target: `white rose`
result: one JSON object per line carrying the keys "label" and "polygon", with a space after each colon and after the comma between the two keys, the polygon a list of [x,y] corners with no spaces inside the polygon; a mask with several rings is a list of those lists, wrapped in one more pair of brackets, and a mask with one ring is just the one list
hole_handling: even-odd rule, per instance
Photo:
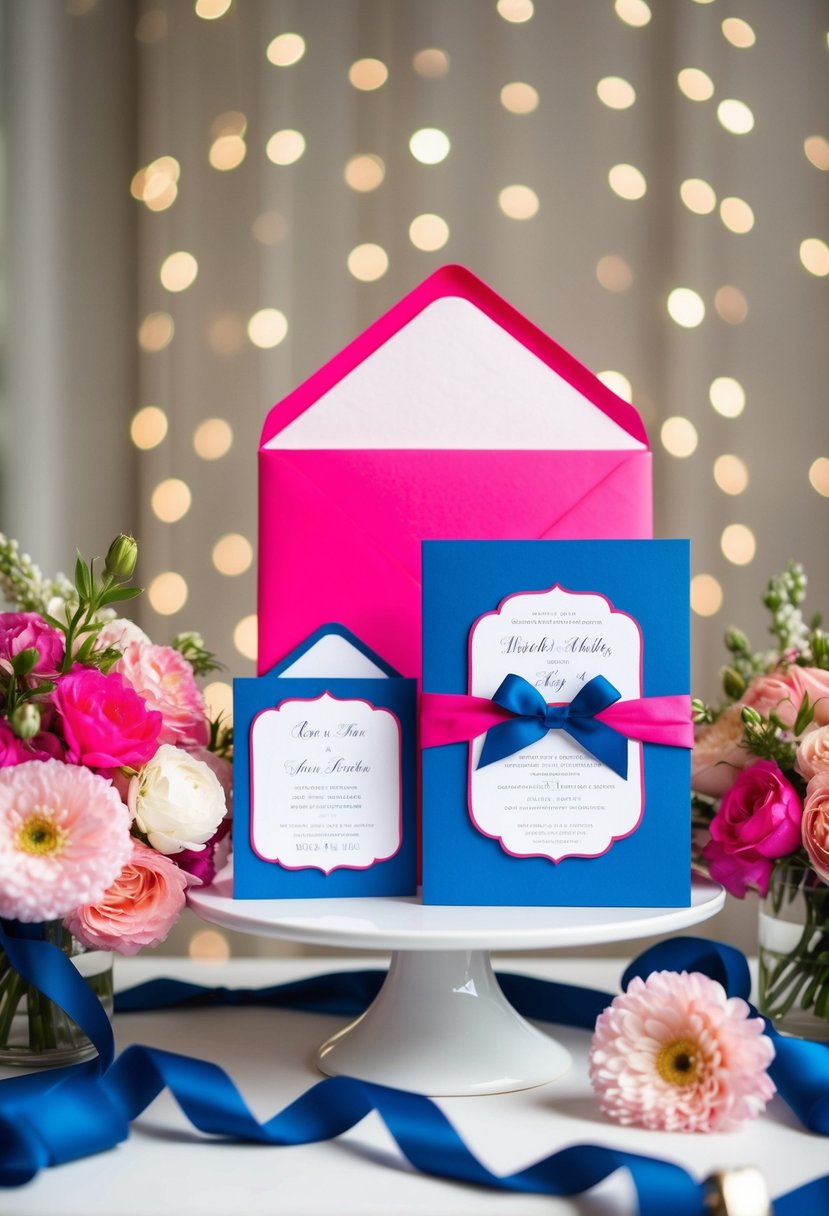
{"label": "white rose", "polygon": [[824,725],[810,730],[802,736],[798,747],[795,765],[797,772],[809,782],[816,774],[829,771],[829,725]]}
{"label": "white rose", "polygon": [[172,855],[187,849],[200,852],[214,834],[226,812],[225,796],[220,783],[208,765],[181,749],[168,744],[160,746],[154,756],[131,781],[128,796],[129,809],[138,828],[146,835],[151,846],[163,854]]}

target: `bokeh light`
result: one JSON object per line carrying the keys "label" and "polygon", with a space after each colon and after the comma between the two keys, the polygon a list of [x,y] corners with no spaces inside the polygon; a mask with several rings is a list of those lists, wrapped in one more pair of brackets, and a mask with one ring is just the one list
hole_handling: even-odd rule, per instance
{"label": "bokeh light", "polygon": [[233,693],[231,684],[224,681],[214,681],[205,686],[203,692],[209,715],[213,720],[221,715],[223,722],[232,721],[233,713]]}
{"label": "bokeh light", "polygon": [[678,325],[684,328],[695,328],[701,324],[705,315],[705,305],[701,297],[696,291],[686,288],[676,288],[670,292],[667,301],[667,310],[672,320]]}
{"label": "bokeh light", "polygon": [[294,65],[304,56],[306,48],[305,42],[301,35],[293,32],[287,32],[275,37],[267,46],[266,57],[274,66],[285,67]]}
{"label": "bokeh light", "polygon": [[523,82],[512,82],[507,84],[501,89],[500,96],[501,103],[505,109],[512,113],[522,115],[530,113],[536,110],[539,104],[539,95],[537,90],[530,84]]}
{"label": "bokeh light", "polygon": [[741,324],[746,318],[748,314],[748,302],[744,293],[734,285],[724,285],[716,291],[714,299],[715,309],[722,320],[731,325]]}
{"label": "bokeh light", "polygon": [[440,163],[448,156],[450,149],[450,141],[445,132],[437,128],[423,128],[414,132],[409,141],[409,146],[412,156],[421,163],[431,165]]}
{"label": "bokeh light", "polygon": [[733,134],[741,135],[750,132],[754,126],[754,116],[747,104],[739,100],[730,98],[720,102],[717,108],[717,117],[723,128]]}
{"label": "bokeh light", "polygon": [[753,210],[745,200],[735,197],[727,197],[721,201],[719,210],[721,220],[725,227],[735,234],[744,234],[749,232],[754,226],[755,219]]}
{"label": "bokeh light", "polygon": [[698,435],[695,425],[688,419],[681,416],[673,416],[666,419],[662,424],[660,431],[660,437],[663,445],[669,454],[678,458],[686,458],[692,455],[698,446]]}
{"label": "bokeh light", "polygon": [[160,615],[173,615],[181,610],[187,602],[188,594],[187,584],[182,575],[174,571],[168,571],[160,574],[151,580],[147,592],[148,597],[151,607]]}
{"label": "bokeh light", "polygon": [[536,216],[540,205],[536,192],[526,185],[520,184],[513,184],[504,188],[499,192],[498,201],[500,209],[507,217],[517,220],[526,220]]}
{"label": "bokeh light", "polygon": [[756,43],[756,36],[753,29],[745,20],[734,17],[730,17],[723,20],[721,26],[722,32],[727,41],[737,48],[750,48]]}
{"label": "bokeh light", "polygon": [[198,264],[196,258],[190,253],[186,251],[176,251],[165,258],[160,268],[159,275],[162,286],[172,293],[179,293],[189,288],[196,279],[198,272]]}
{"label": "bokeh light", "polygon": [[246,572],[251,566],[253,559],[253,548],[249,540],[239,533],[229,533],[220,538],[213,547],[212,558],[215,568],[222,574],[229,577],[236,577]]}
{"label": "bokeh light", "polygon": [[147,405],[138,410],[134,415],[131,422],[130,433],[132,441],[136,447],[142,450],[151,450],[162,443],[168,432],[168,421],[166,413],[156,405]]}
{"label": "bokeh light", "polygon": [[225,15],[229,10],[232,4],[232,0],[196,0],[195,7],[195,12],[197,16],[205,20],[215,20]]}
{"label": "bokeh light", "polygon": [[696,614],[703,617],[713,616],[721,608],[723,600],[723,592],[719,581],[712,575],[704,573],[693,576],[691,583],[690,593],[691,608]]}
{"label": "bokeh light", "polygon": [[497,0],[497,11],[504,20],[511,23],[522,24],[530,20],[534,12],[534,5],[531,0]]}
{"label": "bokeh light", "polygon": [[596,373],[598,379],[607,387],[623,400],[627,402],[632,402],[633,398],[633,391],[631,383],[627,376],[616,370],[605,370]]}
{"label": "bokeh light", "polygon": [[689,67],[679,71],[677,78],[678,87],[687,98],[694,101],[705,101],[711,98],[714,92],[714,85],[707,73],[697,68]]}
{"label": "bokeh light", "polygon": [[809,479],[810,483],[817,493],[825,497],[829,497],[829,458],[825,457],[820,457],[812,462],[809,471]]}
{"label": "bokeh light", "polygon": [[349,81],[353,87],[361,91],[374,91],[386,83],[389,74],[387,66],[381,60],[373,58],[363,58],[353,63],[349,69],[348,76]]}
{"label": "bokeh light", "polygon": [[633,272],[627,261],[619,255],[613,254],[608,254],[599,259],[596,266],[596,276],[602,287],[609,291],[619,293],[627,291],[633,283]]}
{"label": "bokeh light", "polygon": [[256,312],[250,319],[247,326],[248,336],[252,344],[261,349],[270,349],[279,345],[287,335],[288,329],[287,319],[281,311],[275,308],[265,308]]}
{"label": "bokeh light", "polygon": [[382,277],[387,272],[389,263],[388,255],[383,247],[374,243],[364,243],[353,248],[350,252],[347,259],[347,267],[352,276],[361,282],[373,282]]}
{"label": "bokeh light", "polygon": [[813,275],[823,277],[829,274],[829,245],[820,238],[809,238],[801,242],[799,252],[800,260],[804,268]]}
{"label": "bokeh light", "polygon": [[709,400],[715,411],[724,417],[732,419],[737,417],[743,412],[746,402],[746,396],[745,391],[741,383],[733,377],[722,376],[713,380],[709,389]]}
{"label": "bokeh light", "polygon": [[829,140],[820,135],[813,135],[806,138],[804,142],[804,153],[812,165],[823,171],[829,171]]}
{"label": "bokeh light", "polygon": [[739,495],[745,491],[749,482],[749,475],[747,466],[741,458],[732,454],[723,454],[716,458],[713,468],[714,479],[720,490],[729,495]]}
{"label": "bokeh light", "polygon": [[756,553],[756,539],[751,529],[747,526],[739,523],[735,523],[727,526],[723,531],[720,540],[720,546],[725,557],[735,565],[746,565],[752,561]]}
{"label": "bokeh light", "polygon": [[205,964],[221,965],[229,959],[231,951],[229,943],[225,935],[217,929],[201,929],[192,934],[188,946],[188,955],[194,961]]}
{"label": "bokeh light", "polygon": [[233,445],[233,431],[231,425],[224,418],[210,418],[199,424],[193,435],[193,446],[196,454],[201,458],[210,462],[224,457]]}
{"label": "bokeh light", "polygon": [[258,648],[257,627],[257,617],[255,613],[245,617],[238,622],[234,630],[233,637],[234,646],[242,656],[248,659],[256,660]]}
{"label": "bokeh light", "polygon": [[414,218],[409,227],[409,237],[413,245],[423,251],[432,252],[442,248],[447,242],[449,238],[449,227],[445,220],[436,214],[425,213]]}
{"label": "bokeh light", "polygon": [[412,61],[415,72],[422,77],[429,79],[436,79],[444,76],[449,72],[450,60],[448,54],[439,48],[430,47],[422,49],[415,54]]}
{"label": "bokeh light", "polygon": [[176,478],[171,478],[163,481],[156,486],[151,497],[151,507],[157,518],[163,522],[170,523],[176,522],[185,516],[190,508],[192,501],[192,496],[189,486],[183,480]]}
{"label": "bokeh light", "polygon": [[284,216],[278,211],[270,209],[260,213],[253,221],[251,230],[254,237],[259,243],[268,246],[274,246],[280,243],[286,236],[288,229],[288,225]]}
{"label": "bokeh light", "polygon": [[680,197],[685,206],[691,211],[697,214],[710,214],[716,207],[716,193],[709,183],[702,179],[692,178],[682,182],[680,188]]}
{"label": "bokeh light", "polygon": [[154,312],[146,316],[141,322],[138,332],[138,343],[142,350],[148,353],[158,353],[167,347],[173,339],[175,329],[172,317],[167,312]]}
{"label": "bokeh light", "polygon": [[372,154],[361,154],[353,157],[347,162],[344,172],[344,178],[346,182],[353,190],[363,193],[372,191],[381,185],[385,176],[385,163],[379,156]]}
{"label": "bokeh light", "polygon": [[612,109],[623,110],[632,106],[636,99],[635,89],[626,79],[616,76],[603,77],[597,84],[596,89],[598,97],[603,104]]}
{"label": "bokeh light", "polygon": [[294,129],[282,129],[274,133],[266,143],[266,155],[271,162],[280,166],[287,166],[293,164],[301,158],[306,148],[306,142],[302,133]]}
{"label": "bokeh light", "polygon": [[634,27],[643,27],[650,22],[652,15],[650,7],[642,0],[615,0],[614,8],[617,15],[624,23]]}
{"label": "bokeh light", "polygon": [[643,173],[637,168],[631,164],[621,163],[612,167],[608,174],[608,181],[611,188],[618,196],[624,199],[633,201],[642,198],[647,190],[647,184]]}

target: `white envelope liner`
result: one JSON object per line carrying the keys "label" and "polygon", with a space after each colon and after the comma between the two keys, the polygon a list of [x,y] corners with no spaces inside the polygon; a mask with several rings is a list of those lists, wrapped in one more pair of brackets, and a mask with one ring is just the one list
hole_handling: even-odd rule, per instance
{"label": "white envelope liner", "polygon": [[550,448],[564,450],[646,450],[646,445],[632,436],[488,316],[464,298],[448,297],[433,302],[267,443],[266,448],[303,449],[468,449],[526,450]]}

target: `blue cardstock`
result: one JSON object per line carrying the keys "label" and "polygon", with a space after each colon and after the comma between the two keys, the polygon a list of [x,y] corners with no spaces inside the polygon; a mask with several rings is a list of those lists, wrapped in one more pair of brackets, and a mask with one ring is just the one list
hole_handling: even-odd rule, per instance
{"label": "blue cardstock", "polygon": [[[544,856],[511,856],[497,839],[477,829],[469,812],[469,743],[463,742],[423,749],[423,902],[430,904],[467,905],[681,907],[690,903],[690,749],[649,743],[642,744],[644,806],[641,820],[630,834],[615,840],[601,856],[567,856],[555,862]],[[470,631],[477,620],[494,612],[507,597],[523,592],[545,592],[556,585],[574,592],[598,593],[639,623],[642,637],[642,697],[687,695],[689,688],[689,543],[681,540],[571,541],[439,541],[423,543],[423,692],[468,694]],[[552,802],[539,814],[556,814]]]}
{"label": "blue cardstock", "polygon": [[[236,744],[234,757],[233,894],[238,899],[284,899],[406,895],[415,893],[417,856],[415,795],[416,681],[402,677],[344,626],[334,624],[321,627],[276,665],[268,674],[252,678],[234,678],[234,733]],[[361,869],[337,868],[328,873],[316,868],[291,869],[258,855],[252,843],[251,799],[252,783],[250,738],[254,721],[260,713],[289,701],[314,701],[326,693],[337,699],[368,702],[370,706],[391,711],[400,726],[402,815],[402,843],[395,855]],[[297,678],[279,674],[292,666],[321,639],[333,636],[343,639],[387,676],[375,678],[329,678],[314,675]]]}

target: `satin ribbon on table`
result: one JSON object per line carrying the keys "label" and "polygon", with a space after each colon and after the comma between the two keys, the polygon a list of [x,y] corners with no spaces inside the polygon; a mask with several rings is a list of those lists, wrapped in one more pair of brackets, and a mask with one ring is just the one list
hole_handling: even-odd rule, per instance
{"label": "satin ribbon on table", "polygon": [[[112,1063],[114,1036],[101,1036],[97,1000],[62,951],[46,942],[10,934],[21,926],[0,922],[0,946],[20,973],[53,1000],[67,999],[82,1028],[93,1034],[101,1056],[86,1064],[0,1081],[0,1186],[22,1185],[43,1169],[114,1147],[128,1136],[130,1123],[167,1087],[190,1122],[206,1134],[275,1146],[303,1144],[331,1139],[359,1123],[372,1109],[379,1113],[407,1160],[418,1170],[440,1177],[506,1191],[566,1196],[582,1193],[620,1168],[628,1169],[637,1191],[640,1216],[705,1216],[705,1186],[676,1164],[599,1145],[571,1145],[507,1177],[492,1174],[470,1151],[439,1107],[427,1097],[343,1077],[324,1079],[267,1122],[259,1123],[225,1071],[208,1062],[142,1046],[129,1047]],[[385,978],[382,972],[337,973],[262,990],[217,990],[171,981],[152,981],[118,996],[117,1012],[205,1005],[261,1005],[350,1015],[365,1007]],[[781,1095],[810,1131],[829,1135],[829,1046],[782,1037],[767,1023],[778,1053],[770,1071]],[[627,970],[622,982],[663,969],[702,971],[722,983],[730,995],[747,998],[750,982],[746,961],[737,949],[702,939],[678,937],[646,950]],[[507,997],[526,1016],[592,1030],[597,1015],[613,997],[608,993],[514,975],[498,977]],[[829,1176],[814,1180],[774,1201],[775,1216],[824,1216],[829,1207]]]}
{"label": "satin ribbon on table", "polygon": [[420,713],[421,746],[425,748],[470,741],[486,731],[486,737],[478,763],[480,768],[526,748],[554,729],[564,730],[584,748],[621,777],[627,778],[627,739],[688,748],[694,747],[690,697],[686,695],[658,696],[621,701],[619,691],[601,674],[590,679],[569,703],[548,704],[539,690],[522,677],[511,673],[506,676],[491,699],[456,694],[422,693]]}

